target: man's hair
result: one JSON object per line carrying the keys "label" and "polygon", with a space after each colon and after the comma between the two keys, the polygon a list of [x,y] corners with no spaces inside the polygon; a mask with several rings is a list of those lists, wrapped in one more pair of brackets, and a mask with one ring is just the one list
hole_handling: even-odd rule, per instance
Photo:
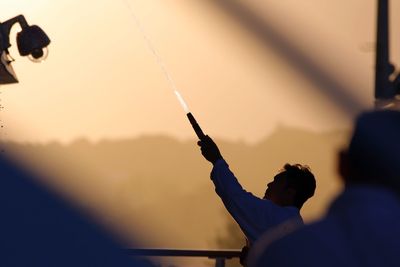
{"label": "man's hair", "polygon": [[313,196],[315,191],[316,185],[316,180],[309,167],[305,165],[297,164],[293,164],[293,165],[286,163],[283,170],[286,175],[287,186],[295,189],[296,193],[294,201],[294,205],[300,209],[306,201],[308,199]]}

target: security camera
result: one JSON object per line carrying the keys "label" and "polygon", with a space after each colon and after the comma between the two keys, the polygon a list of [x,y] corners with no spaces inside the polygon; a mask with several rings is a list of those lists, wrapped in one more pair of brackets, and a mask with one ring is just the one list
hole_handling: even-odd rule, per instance
{"label": "security camera", "polygon": [[28,56],[29,59],[34,62],[40,62],[46,59],[48,52],[47,47],[50,43],[50,39],[42,29],[36,25],[29,25],[23,15],[19,15],[2,23],[0,21],[0,84],[11,83],[17,83],[18,81],[11,65],[14,60],[9,54],[8,48],[11,46],[9,37],[11,29],[14,24],[19,23],[22,30],[17,33],[17,43],[19,54],[22,56]]}
{"label": "security camera", "polygon": [[47,46],[49,45],[50,41],[48,37],[41,28],[35,25],[22,28],[22,31],[17,34],[17,44],[19,52],[21,56],[28,56],[29,59],[35,62],[40,62],[46,59],[48,54]]}

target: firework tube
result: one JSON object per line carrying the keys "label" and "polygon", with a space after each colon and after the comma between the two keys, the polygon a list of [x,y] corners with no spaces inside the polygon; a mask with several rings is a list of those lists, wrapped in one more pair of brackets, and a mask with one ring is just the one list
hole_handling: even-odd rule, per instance
{"label": "firework tube", "polygon": [[187,112],[187,116],[197,136],[200,140],[204,140],[205,136],[205,135],[201,128],[194,117],[191,113],[190,111],[188,114]]}

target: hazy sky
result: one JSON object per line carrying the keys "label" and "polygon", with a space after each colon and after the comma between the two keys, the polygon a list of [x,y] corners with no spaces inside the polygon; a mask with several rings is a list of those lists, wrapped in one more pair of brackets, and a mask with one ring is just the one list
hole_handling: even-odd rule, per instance
{"label": "hazy sky", "polygon": [[[92,139],[131,137],[148,134],[167,134],[181,138],[195,137],[171,88],[145,41],[132,15],[129,6],[139,19],[144,30],[163,60],[168,71],[196,117],[206,132],[215,137],[254,142],[266,136],[280,123],[319,131],[348,127],[351,118],[358,109],[356,105],[345,109],[328,96],[307,76],[303,75],[302,69],[267,40],[259,38],[246,29],[238,18],[230,15],[214,1],[202,0],[113,0],[56,0],[3,0],[0,15],[0,22],[24,13],[29,23],[41,26],[52,40],[48,59],[44,63],[35,64],[19,56],[15,42],[15,35],[20,27],[13,27],[11,54],[16,60],[13,66],[21,83],[0,87],[3,109],[1,113],[4,127],[0,138],[22,141],[47,141],[54,140],[68,142],[77,137],[85,137]],[[302,55],[334,80],[338,81],[355,102],[363,106],[372,105],[376,0],[313,0],[257,1],[241,1],[256,10],[267,25],[276,32]],[[392,16],[392,47],[399,47],[399,35],[400,16]],[[394,63],[400,63],[399,49],[391,49]],[[400,1],[391,1],[393,10],[400,8]]]}

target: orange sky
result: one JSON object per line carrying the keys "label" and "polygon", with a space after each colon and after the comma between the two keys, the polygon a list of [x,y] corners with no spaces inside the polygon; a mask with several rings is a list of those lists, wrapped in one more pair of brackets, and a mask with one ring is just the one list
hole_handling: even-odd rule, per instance
{"label": "orange sky", "polygon": [[[78,137],[93,139],[131,137],[147,134],[167,134],[181,138],[195,137],[170,86],[147,46],[127,6],[131,6],[192,111],[206,132],[215,137],[255,142],[267,135],[280,123],[320,131],[348,127],[352,117],[333,101],[320,93],[320,89],[302,74],[301,69],[242,27],[238,19],[230,16],[210,1],[110,0],[85,1],[69,0],[27,0],[23,1],[3,0],[0,15],[0,22],[24,13],[29,23],[41,26],[51,38],[50,53],[46,63],[35,64],[18,55],[14,37],[19,27],[13,28],[11,54],[16,59],[13,66],[21,83],[1,87],[1,101],[5,108],[1,115],[5,127],[1,138],[22,141],[47,141],[52,140],[68,142]],[[375,38],[375,0],[343,0],[271,1],[242,1],[251,7],[255,7],[269,25],[289,40],[305,55],[346,87],[357,102],[364,106],[372,105],[374,55],[370,50]],[[392,27],[392,45],[399,48],[399,28]],[[400,62],[398,49],[392,49],[393,63]],[[392,25],[400,25],[400,16],[392,16]],[[393,10],[399,8],[400,2],[391,1]]]}

